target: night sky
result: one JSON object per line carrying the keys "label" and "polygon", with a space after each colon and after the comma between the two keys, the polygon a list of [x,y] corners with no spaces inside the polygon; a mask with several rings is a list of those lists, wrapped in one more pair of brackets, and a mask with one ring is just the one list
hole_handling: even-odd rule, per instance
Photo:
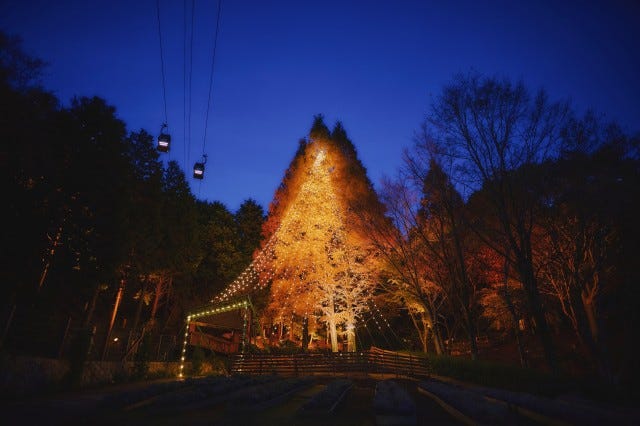
{"label": "night sky", "polygon": [[[546,88],[553,100],[568,98],[579,113],[589,107],[620,123],[629,134],[640,130],[640,3],[634,0],[590,2],[566,1],[493,1],[275,1],[223,0],[211,106],[205,150],[209,158],[204,182],[189,179],[198,198],[221,201],[234,211],[244,199],[251,197],[267,207],[297,147],[298,138],[306,136],[315,114],[323,113],[329,126],[342,119],[374,184],[384,175],[393,175],[401,161],[402,149],[410,145],[431,100],[456,73],[473,71],[523,80],[530,89]],[[156,135],[164,118],[160,56],[155,0],[5,1],[0,4],[0,29],[23,38],[25,51],[48,62],[42,83],[66,104],[75,95],[105,97],[132,131],[143,128]],[[179,160],[189,175],[193,163],[201,157],[217,0],[195,0],[190,140],[185,126],[184,29],[184,2],[160,0],[169,126],[173,139],[172,151],[162,158]]]}

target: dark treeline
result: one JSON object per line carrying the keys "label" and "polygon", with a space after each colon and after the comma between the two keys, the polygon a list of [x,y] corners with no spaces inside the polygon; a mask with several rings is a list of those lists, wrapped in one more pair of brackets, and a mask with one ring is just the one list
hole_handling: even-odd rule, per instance
{"label": "dark treeline", "polygon": [[[185,311],[206,303],[250,263],[253,251],[258,246],[264,213],[261,206],[249,198],[234,214],[219,202],[210,203],[196,200],[180,167],[173,160],[163,165],[155,148],[154,137],[144,130],[130,132],[104,99],[77,97],[66,108],[37,82],[43,64],[23,54],[18,40],[0,33],[0,124],[4,131],[1,161],[5,221],[2,233],[3,265],[0,292],[2,327],[1,344],[6,348],[36,355],[60,355],[73,337],[83,330],[94,332],[94,357],[110,351],[110,357],[121,356],[145,334],[157,340],[162,335],[168,336],[157,356],[174,356],[172,343],[182,326]],[[110,347],[104,348],[108,333]]]}
{"label": "dark treeline", "polygon": [[487,336],[492,347],[515,345],[522,366],[544,366],[554,372],[590,373],[612,382],[632,383],[638,372],[634,354],[640,274],[636,264],[640,232],[640,138],[627,136],[617,125],[606,123],[592,112],[578,118],[566,103],[549,101],[544,92],[532,94],[523,84],[472,74],[457,76],[433,103],[413,147],[405,152],[405,162],[397,178],[385,181],[380,194],[390,222],[369,221],[374,242],[386,259],[388,267],[381,283],[383,291],[409,314],[420,349],[439,353],[466,352],[474,359],[492,357],[491,347],[479,347]]}

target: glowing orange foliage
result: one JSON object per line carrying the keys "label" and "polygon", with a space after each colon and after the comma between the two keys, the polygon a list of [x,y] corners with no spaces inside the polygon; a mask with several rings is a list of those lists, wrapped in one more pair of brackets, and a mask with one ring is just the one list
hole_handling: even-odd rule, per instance
{"label": "glowing orange foliage", "polygon": [[293,325],[307,319],[311,330],[321,322],[327,323],[334,344],[337,325],[343,325],[351,331],[358,317],[366,307],[372,285],[372,264],[366,236],[361,232],[355,210],[361,207],[362,200],[377,200],[364,170],[357,160],[352,145],[329,138],[317,138],[301,146],[271,204],[268,218],[263,228],[266,241],[273,241],[273,255],[267,268],[273,272],[270,296],[265,316],[268,321]]}

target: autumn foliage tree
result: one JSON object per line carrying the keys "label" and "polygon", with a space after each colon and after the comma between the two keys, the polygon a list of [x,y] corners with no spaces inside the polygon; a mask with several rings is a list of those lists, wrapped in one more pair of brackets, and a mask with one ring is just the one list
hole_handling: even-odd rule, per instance
{"label": "autumn foliage tree", "polygon": [[429,347],[433,346],[437,354],[443,354],[445,350],[444,340],[441,334],[440,322],[444,309],[446,294],[434,277],[429,251],[424,245],[426,240],[421,237],[418,229],[420,201],[421,197],[407,179],[399,179],[395,181],[385,180],[381,192],[381,199],[385,206],[385,215],[371,215],[366,210],[362,211],[364,225],[368,231],[371,244],[375,249],[382,264],[379,287],[386,300],[399,306],[408,314],[419,338],[422,351],[427,352]]}
{"label": "autumn foliage tree", "polygon": [[384,181],[381,195],[386,208],[384,219],[378,220],[370,216],[364,221],[369,228],[371,240],[385,262],[385,276],[381,286],[388,299],[396,302],[408,312],[421,341],[422,348],[425,353],[432,342],[437,353],[444,353],[446,349],[442,331],[451,323],[454,331],[460,326],[465,330],[473,358],[477,358],[476,333],[479,312],[477,288],[482,277],[473,267],[475,240],[464,218],[466,207],[464,201],[432,153],[417,145],[413,150],[405,152],[405,163],[396,179]]}

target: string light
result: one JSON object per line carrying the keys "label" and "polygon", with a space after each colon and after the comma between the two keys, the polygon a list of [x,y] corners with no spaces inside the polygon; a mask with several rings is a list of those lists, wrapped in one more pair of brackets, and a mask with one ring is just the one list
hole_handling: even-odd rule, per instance
{"label": "string light", "polygon": [[[337,295],[336,280],[343,280],[342,287],[347,289],[366,279],[365,275],[353,272],[349,263],[344,277],[338,279],[332,269],[338,261],[348,258],[349,250],[345,243],[347,241],[345,215],[330,176],[336,166],[330,163],[331,149],[325,141],[311,141],[307,148],[310,155],[303,160],[312,159],[307,169],[300,169],[300,173],[306,173],[298,187],[291,189],[297,192],[282,214],[280,222],[261,250],[257,252],[252,261],[222,292],[211,300],[216,304],[222,304],[244,295],[248,295],[265,290],[270,285],[271,291],[268,303],[275,317],[290,316],[293,322],[298,313],[304,311],[304,318],[308,318],[310,313],[319,318],[312,306],[320,306],[326,319],[328,315],[347,315],[350,331],[354,329],[358,321],[358,311],[365,308],[369,295],[358,289],[354,295]],[[329,257],[329,261],[318,263],[317,252]],[[322,302],[323,296],[330,297],[330,301]],[[295,269],[288,266],[292,261],[296,264]],[[331,310],[326,309],[331,302]],[[198,318],[203,313],[195,313]],[[313,143],[316,150],[310,149]]]}

